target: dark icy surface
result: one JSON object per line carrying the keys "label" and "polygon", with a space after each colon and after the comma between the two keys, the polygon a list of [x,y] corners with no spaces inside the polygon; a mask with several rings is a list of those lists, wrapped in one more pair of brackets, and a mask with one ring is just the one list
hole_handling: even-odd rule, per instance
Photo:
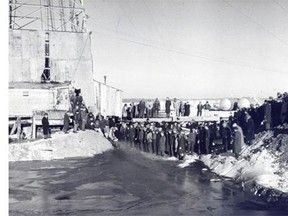
{"label": "dark icy surface", "polygon": [[181,162],[160,159],[150,154],[141,153],[133,149],[124,150],[119,149],[104,153],[93,158],[50,161],[16,162],[10,163],[9,182],[9,205],[10,215],[120,215],[248,215],[288,215],[288,209],[272,206],[262,202],[253,196],[245,194],[240,186],[231,181],[221,181],[211,182],[210,179],[218,179],[215,174],[202,170],[203,166],[199,161],[183,169],[176,166]]}

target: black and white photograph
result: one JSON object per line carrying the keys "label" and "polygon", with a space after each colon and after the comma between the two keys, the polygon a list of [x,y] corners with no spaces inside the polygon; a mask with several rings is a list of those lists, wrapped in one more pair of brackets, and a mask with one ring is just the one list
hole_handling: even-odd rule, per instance
{"label": "black and white photograph", "polygon": [[281,216],[288,215],[288,0],[7,0],[2,2],[3,11],[2,34],[8,38],[3,43],[4,54],[2,60],[7,66],[2,70],[8,77],[3,79],[2,92],[7,96],[8,110],[1,112],[6,121],[2,120],[3,130],[3,162],[6,175],[1,178],[8,182],[0,184],[5,187],[7,209],[2,213],[13,216],[136,216],[141,215],[154,216],[234,216]]}

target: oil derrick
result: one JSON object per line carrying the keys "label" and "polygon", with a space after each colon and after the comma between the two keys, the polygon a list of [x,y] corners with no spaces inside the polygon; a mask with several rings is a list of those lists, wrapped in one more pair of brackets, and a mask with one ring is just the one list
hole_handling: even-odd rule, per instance
{"label": "oil derrick", "polygon": [[82,33],[86,32],[85,24],[86,20],[86,16],[84,7],[83,0],[15,0],[9,0],[9,28],[12,30],[38,30],[45,31],[45,51],[44,68],[41,77],[41,82],[50,82],[50,36],[49,32],[78,32]]}

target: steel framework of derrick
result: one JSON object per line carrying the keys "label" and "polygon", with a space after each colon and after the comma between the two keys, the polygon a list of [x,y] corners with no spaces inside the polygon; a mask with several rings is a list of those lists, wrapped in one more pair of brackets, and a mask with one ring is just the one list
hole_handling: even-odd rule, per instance
{"label": "steel framework of derrick", "polygon": [[59,31],[60,32],[86,32],[86,28],[85,25],[87,16],[85,13],[84,4],[83,0],[9,0],[9,29],[19,30],[23,29],[28,30]]}

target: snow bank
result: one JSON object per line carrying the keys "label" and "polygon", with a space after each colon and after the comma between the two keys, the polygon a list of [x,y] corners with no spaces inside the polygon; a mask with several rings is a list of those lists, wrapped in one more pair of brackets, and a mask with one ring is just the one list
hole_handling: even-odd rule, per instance
{"label": "snow bank", "polygon": [[100,134],[94,131],[90,130],[80,131],[77,133],[64,134],[60,132],[58,133],[52,134],[52,138],[48,139],[43,139],[29,142],[25,143],[9,144],[9,161],[21,161],[42,160],[46,160],[61,159],[71,157],[90,157],[96,154],[100,154],[108,150],[113,148],[110,142]]}
{"label": "snow bank", "polygon": [[[196,155],[185,157],[183,163],[177,165],[182,168],[187,166],[197,160],[200,160],[214,172],[221,176],[231,178],[237,182],[241,182],[244,189],[251,189],[251,185],[257,186],[258,190],[261,188],[270,189],[287,194],[288,192],[288,160],[286,151],[281,151],[281,149],[286,149],[288,142],[282,137],[273,138],[272,132],[267,132],[260,135],[253,146],[245,146],[242,150],[240,157],[237,160],[234,156],[214,155],[204,155],[200,156]],[[282,140],[280,148],[279,145],[278,139]],[[275,150],[275,146],[278,146],[277,151]],[[288,141],[288,135],[281,135],[286,136]],[[266,140],[270,140],[268,144]]]}

